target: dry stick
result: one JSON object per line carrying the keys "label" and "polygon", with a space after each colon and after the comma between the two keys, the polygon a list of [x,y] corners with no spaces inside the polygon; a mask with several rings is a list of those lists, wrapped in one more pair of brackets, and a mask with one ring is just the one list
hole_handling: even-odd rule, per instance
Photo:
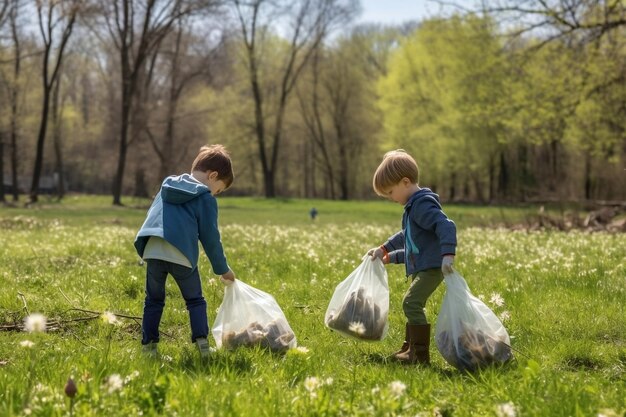
{"label": "dry stick", "polygon": [[25,296],[19,291],[18,292],[18,298],[19,296],[22,300],[23,304],[23,308],[26,312],[28,317],[30,314],[27,304]]}

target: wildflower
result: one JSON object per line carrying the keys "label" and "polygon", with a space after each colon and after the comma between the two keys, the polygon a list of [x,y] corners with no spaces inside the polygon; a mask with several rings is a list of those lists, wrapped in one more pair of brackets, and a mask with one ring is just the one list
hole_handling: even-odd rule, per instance
{"label": "wildflower", "polygon": [[215,278],[212,278],[208,280],[208,284],[211,286],[215,286],[217,282]]}
{"label": "wildflower", "polygon": [[506,321],[510,319],[511,317],[510,313],[507,311],[503,311],[500,315],[499,317],[501,321]]}
{"label": "wildflower", "polygon": [[377,387],[372,388],[371,393],[373,395],[377,395],[380,391],[380,387],[376,386]]}
{"label": "wildflower", "polygon": [[45,316],[39,313],[34,313],[25,318],[25,327],[26,331],[31,332],[46,332],[46,322],[47,320]]}
{"label": "wildflower", "polygon": [[394,381],[389,384],[389,389],[392,395],[396,397],[399,397],[403,395],[406,389],[406,385],[400,381]]}
{"label": "wildflower", "polygon": [[304,386],[307,391],[309,391],[309,393],[313,394],[316,389],[321,385],[319,378],[312,376],[314,377],[307,377],[304,382]]}
{"label": "wildflower", "polygon": [[105,385],[105,387],[108,393],[111,394],[119,390],[123,387],[123,381],[120,375],[118,374],[111,374],[107,379]]}
{"label": "wildflower", "polygon": [[106,311],[102,313],[101,318],[105,323],[113,325],[117,325],[120,323],[114,313],[107,311]]}
{"label": "wildflower", "polygon": [[128,384],[131,381],[139,376],[139,374],[140,374],[138,370],[136,370],[124,378],[124,384]]}
{"label": "wildflower", "polygon": [[327,385],[332,385],[332,384],[334,381],[335,380],[331,377],[329,377],[323,382]]}
{"label": "wildflower", "polygon": [[30,348],[34,346],[34,342],[33,342],[29,340],[25,340],[20,342],[20,346],[21,346],[25,348]]}
{"label": "wildflower", "polygon": [[515,406],[512,402],[508,402],[506,403],[498,404],[496,407],[496,413],[498,417],[516,417],[517,414]]}
{"label": "wildflower", "polygon": [[299,346],[295,348],[295,352],[298,353],[305,354],[309,353],[309,349],[307,347],[303,346]]}
{"label": "wildflower", "polygon": [[359,335],[361,335],[365,333],[365,326],[360,322],[351,322],[349,325],[349,331],[355,333]]}
{"label": "wildflower", "polygon": [[77,388],[75,383],[73,379],[70,377],[68,379],[64,389],[65,394],[69,397],[72,398],[76,395],[77,391]]}
{"label": "wildflower", "polygon": [[499,307],[503,306],[504,304],[504,300],[499,293],[492,293],[490,300],[490,302],[494,304]]}

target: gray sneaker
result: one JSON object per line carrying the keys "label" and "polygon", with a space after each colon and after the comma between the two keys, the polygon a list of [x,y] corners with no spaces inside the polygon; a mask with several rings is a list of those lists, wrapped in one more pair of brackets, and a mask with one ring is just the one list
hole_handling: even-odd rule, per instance
{"label": "gray sneaker", "polygon": [[158,356],[157,343],[151,342],[150,343],[143,345],[142,346],[142,351],[143,355],[144,355],[151,358],[155,358]]}
{"label": "gray sneaker", "polygon": [[196,345],[200,354],[201,358],[205,359],[208,358],[212,350],[209,345],[208,340],[205,338],[197,338],[195,342]]}

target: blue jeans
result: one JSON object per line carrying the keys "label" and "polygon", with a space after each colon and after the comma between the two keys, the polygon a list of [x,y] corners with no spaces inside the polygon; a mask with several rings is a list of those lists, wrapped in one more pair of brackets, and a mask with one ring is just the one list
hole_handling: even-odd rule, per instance
{"label": "blue jeans", "polygon": [[147,259],[146,292],[142,325],[142,344],[147,344],[151,342],[159,342],[159,326],[165,302],[165,284],[168,273],[173,276],[184,298],[189,313],[193,343],[198,338],[207,338],[209,329],[206,307],[206,302],[202,294],[201,281],[197,267],[192,269],[185,266],[157,259]]}

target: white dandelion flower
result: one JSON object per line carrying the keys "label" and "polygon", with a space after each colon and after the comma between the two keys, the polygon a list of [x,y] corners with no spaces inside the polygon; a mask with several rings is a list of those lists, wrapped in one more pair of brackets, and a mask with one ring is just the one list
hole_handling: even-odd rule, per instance
{"label": "white dandelion flower", "polygon": [[107,379],[105,384],[105,388],[109,394],[111,394],[117,391],[122,389],[123,385],[123,381],[120,375],[118,374],[111,374]]}
{"label": "white dandelion flower", "polygon": [[509,311],[504,311],[500,313],[499,317],[501,321],[506,321],[510,319],[511,317]]}
{"label": "white dandelion flower", "polygon": [[101,317],[102,321],[108,324],[115,325],[121,324],[120,323],[115,314],[111,312],[107,311],[106,311],[102,313]]}
{"label": "white dandelion flower", "polygon": [[25,318],[25,327],[26,331],[33,333],[34,332],[46,332],[46,324],[47,320],[45,316],[39,313],[34,313]]}
{"label": "white dandelion flower", "polygon": [[490,302],[494,304],[499,307],[503,306],[504,304],[504,300],[499,293],[492,293],[491,295]]}
{"label": "white dandelion flower", "polygon": [[406,385],[402,382],[397,380],[392,382],[389,385],[389,389],[392,395],[396,397],[399,397],[403,395],[406,389]]}
{"label": "white dandelion flower", "polygon": [[20,346],[26,348],[30,348],[34,346],[35,344],[35,343],[29,340],[24,340],[20,342]]}
{"label": "white dandelion flower", "polygon": [[304,381],[304,385],[305,389],[311,393],[313,393],[321,384],[320,379],[314,376],[312,377],[307,377]]}
{"label": "white dandelion flower", "polygon": [[361,335],[365,333],[365,326],[360,322],[350,322],[349,325],[349,331],[356,334]]}
{"label": "white dandelion flower", "polygon": [[498,417],[516,417],[517,413],[515,406],[512,402],[508,402],[506,403],[498,404],[496,407],[496,413]]}

